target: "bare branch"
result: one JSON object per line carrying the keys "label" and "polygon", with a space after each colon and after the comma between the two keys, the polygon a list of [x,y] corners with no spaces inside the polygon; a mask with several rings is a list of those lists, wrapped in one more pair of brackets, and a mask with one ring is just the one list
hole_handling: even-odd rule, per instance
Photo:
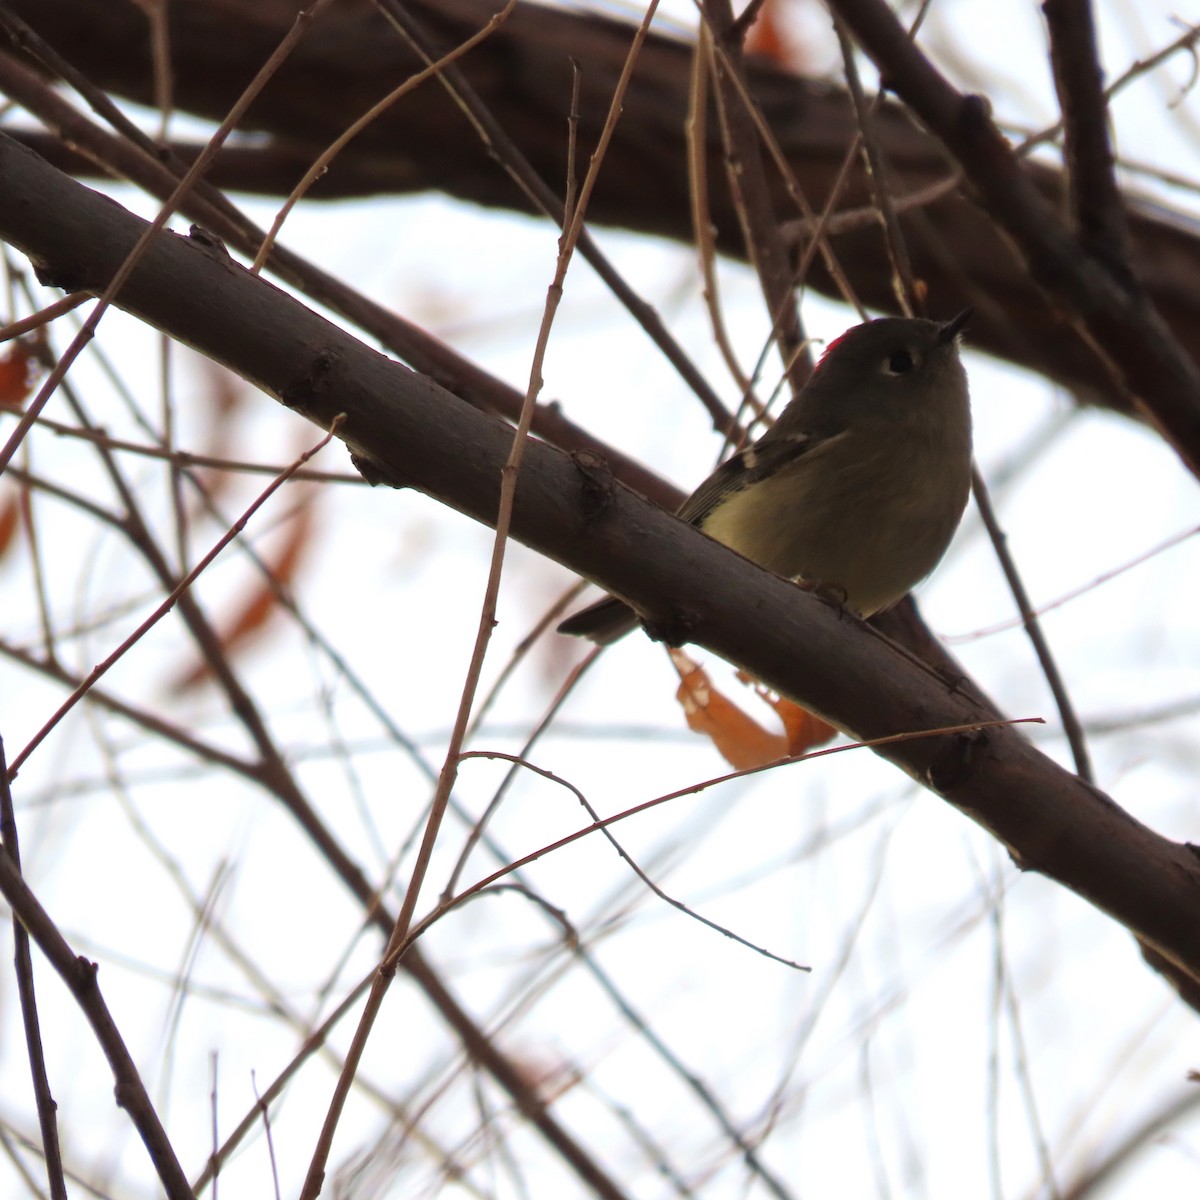
{"label": "bare branch", "polygon": [[1081,246],[1105,265],[1125,288],[1134,286],[1129,260],[1129,235],[1116,176],[1108,126],[1108,111],[1091,0],[1045,0],[1042,7],[1049,33],[1051,61],[1063,119],[1067,173],[1072,212],[1078,224]]}
{"label": "bare branch", "polygon": [[[28,932],[14,911],[13,923],[14,957],[22,1019],[42,1140],[42,1148],[52,1200],[66,1200],[67,1194],[57,1121],[57,1105],[53,1097],[46,1068],[36,997],[35,981]],[[16,873],[21,873],[19,841],[3,739],[0,737],[0,857],[7,857]]]}

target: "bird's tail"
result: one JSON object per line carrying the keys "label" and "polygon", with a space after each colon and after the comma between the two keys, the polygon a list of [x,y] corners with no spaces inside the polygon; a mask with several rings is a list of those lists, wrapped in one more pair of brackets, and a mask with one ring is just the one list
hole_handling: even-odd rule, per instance
{"label": "bird's tail", "polygon": [[568,618],[558,625],[557,631],[562,634],[587,638],[600,645],[606,645],[619,639],[637,626],[639,619],[635,611],[622,601],[610,596],[597,602]]}

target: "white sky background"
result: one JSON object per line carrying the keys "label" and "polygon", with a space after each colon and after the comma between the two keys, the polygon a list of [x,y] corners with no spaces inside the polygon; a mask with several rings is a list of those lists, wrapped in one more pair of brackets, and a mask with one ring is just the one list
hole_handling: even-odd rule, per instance
{"label": "white sky background", "polygon": [[[775,953],[813,967],[803,975],[733,944],[652,896],[598,837],[538,862],[525,879],[568,919],[614,982],[751,1137],[778,1103],[762,1157],[797,1196],[1041,1196],[1034,1111],[1060,1186],[1178,1094],[1200,1061],[1197,1020],[1141,962],[1131,937],[1073,896],[1013,869],[1002,849],[962,816],[863,751],[727,784],[616,826],[622,845],[673,896]],[[275,1014],[215,933],[201,934],[167,858],[197,896],[217,885],[213,909],[238,945],[303,1020],[320,1019],[372,965],[377,938],[356,938],[361,914],[291,822],[262,794],[96,712],[76,712],[32,758],[15,787],[26,875],[72,945],[101,964],[100,983],[192,1176],[210,1147],[211,1055],[217,1055],[222,1137],[295,1052],[302,1035]],[[627,1109],[703,1197],[762,1195],[708,1113],[630,1029],[539,908],[513,892],[478,900],[432,929],[425,946],[457,994],[557,1101],[555,1113],[637,1197],[676,1195],[617,1119]],[[486,579],[491,533],[413,493],[342,485],[321,493],[317,541],[297,588],[298,601],[436,772],[453,717]],[[1031,596],[1044,605],[1196,524],[1195,483],[1157,437],[1101,413],[1059,421],[1071,403],[1035,379],[969,354],[979,461],[987,477],[1013,476],[994,496]],[[553,229],[431,198],[299,208],[283,241],[523,388],[557,245]],[[410,755],[391,742],[321,651],[286,621],[239,663],[317,808],[374,881],[419,823],[431,786]],[[364,1174],[329,1178],[327,1195],[520,1195],[498,1150],[470,1139],[481,1119],[473,1081],[427,1002],[401,978],[391,990],[361,1074],[394,1101],[429,1105],[421,1129],[473,1168],[468,1185],[445,1183],[415,1140],[401,1147],[378,1103],[359,1091],[343,1117],[334,1163],[365,1156]],[[1193,538],[1048,615],[1045,629],[1084,721],[1098,723],[1200,698],[1197,542]],[[573,268],[543,376],[569,416],[688,488],[709,472],[721,447],[701,408],[581,260]],[[532,755],[608,813],[725,771],[713,749],[684,731],[664,651],[637,635],[608,651]],[[1069,764],[1046,687],[1020,629],[976,637],[1015,611],[972,511],[945,564],[919,594],[924,616],[1009,714],[1048,718],[1038,744]],[[160,597],[119,539],[45,499],[37,509],[56,613],[69,665],[85,670],[115,647]],[[156,1194],[145,1153],[112,1099],[110,1074],[85,1025],[55,977],[38,962],[42,1025],[68,1158],[121,1197]],[[936,5],[923,39],[960,83],[986,88],[1004,121],[1033,130],[1056,113],[1036,6]],[[1138,818],[1171,838],[1194,838],[1197,715],[1093,734],[1098,784]],[[601,230],[601,243],[728,399],[735,396],[712,349],[691,251]],[[1168,109],[1192,67],[1183,55],[1116,102],[1118,146],[1140,160],[1198,179],[1195,98]],[[211,690],[178,700],[166,686],[195,653],[170,620],[120,663],[105,686],[241,752],[245,741]],[[475,748],[517,752],[578,651],[555,643],[533,653],[507,688]],[[569,792],[522,775],[489,828],[508,855],[524,854],[588,822]],[[570,576],[513,546],[484,690]],[[1200,1185],[1196,1120],[1175,1125],[1108,1186],[1105,1197],[1190,1196]],[[335,1076],[318,1058],[291,1085],[271,1127],[285,1195],[295,1194]],[[110,313],[99,341],[144,410],[159,421],[160,341],[128,318]],[[256,394],[236,417],[237,456],[282,464],[320,435]],[[0,1122],[36,1136],[12,973],[0,1005]],[[1101,11],[1109,78],[1178,34],[1169,14],[1109,3]],[[0,673],[0,727],[10,759],[51,713],[63,694],[6,663]],[[490,1084],[479,1085],[532,1197],[579,1194]],[[44,433],[30,443],[35,469],[109,502],[92,453]],[[723,300],[744,360],[755,357],[766,323],[748,271],[722,265]],[[182,446],[202,436],[212,385],[186,350],[170,352]],[[0,567],[6,638],[35,645],[39,628],[27,565],[11,559]],[[73,375],[95,420],[117,435],[146,440],[91,359]],[[244,555],[227,553],[198,587],[217,623],[254,575]],[[270,1194],[268,1147],[258,1134],[221,1177],[224,1196]],[[487,805],[504,766],[466,762],[456,799],[474,817]],[[829,339],[855,320],[849,309],[808,296],[802,311],[811,335]],[[162,468],[130,457],[123,461],[169,537]],[[434,901],[466,832],[451,820],[420,910]],[[297,492],[278,495],[252,524],[249,541],[266,549]],[[834,67],[833,42],[817,10],[805,18],[814,61]],[[220,504],[232,519],[262,484],[242,477]],[[1196,196],[1138,180],[1152,195],[1194,214]],[[13,1164],[0,1155],[0,1192],[23,1195]],[[194,528],[194,558],[220,534],[210,522]],[[481,849],[467,865],[467,881],[494,867]],[[319,465],[349,469],[336,445]],[[265,226],[270,206],[244,205]]]}

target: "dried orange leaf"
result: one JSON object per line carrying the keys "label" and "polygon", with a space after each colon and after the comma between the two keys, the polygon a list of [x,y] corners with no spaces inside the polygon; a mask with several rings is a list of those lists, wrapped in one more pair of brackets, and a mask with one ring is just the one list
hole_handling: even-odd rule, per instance
{"label": "dried orange leaf", "polygon": [[32,387],[36,366],[29,344],[17,339],[5,352],[0,353],[0,410],[21,412]]}
{"label": "dried orange leaf", "polygon": [[15,544],[20,521],[21,496],[17,491],[12,491],[4,499],[0,506],[0,562],[6,556],[8,552]]}
{"label": "dried orange leaf", "polygon": [[765,0],[749,29],[745,41],[745,49],[749,53],[767,58],[778,65],[796,68],[801,67],[803,58],[796,40],[784,26],[781,13],[785,0]]}
{"label": "dried orange leaf", "polygon": [[775,710],[784,726],[786,743],[788,756],[800,755],[817,746],[827,743],[837,735],[837,729],[796,703],[772,692],[747,672],[739,670],[737,674],[739,681],[754,688],[756,695]]}
{"label": "dried orange leaf", "polygon": [[735,769],[742,770],[764,765],[788,754],[785,736],[765,729],[716,689],[705,671],[680,650],[672,649],[669,654],[681,680],[676,694],[690,728],[708,737],[718,751]]}
{"label": "dried orange leaf", "polygon": [[793,756],[802,754],[813,748],[827,743],[837,736],[838,730],[806,709],[785,698],[777,698],[771,702],[784,724],[788,754]]}

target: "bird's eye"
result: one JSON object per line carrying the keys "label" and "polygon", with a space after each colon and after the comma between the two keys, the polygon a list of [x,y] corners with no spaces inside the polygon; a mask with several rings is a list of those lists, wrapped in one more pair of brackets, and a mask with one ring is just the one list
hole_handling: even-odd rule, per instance
{"label": "bird's eye", "polygon": [[886,361],[884,368],[887,374],[897,376],[911,371],[914,366],[914,359],[909,350],[903,348],[893,352]]}

